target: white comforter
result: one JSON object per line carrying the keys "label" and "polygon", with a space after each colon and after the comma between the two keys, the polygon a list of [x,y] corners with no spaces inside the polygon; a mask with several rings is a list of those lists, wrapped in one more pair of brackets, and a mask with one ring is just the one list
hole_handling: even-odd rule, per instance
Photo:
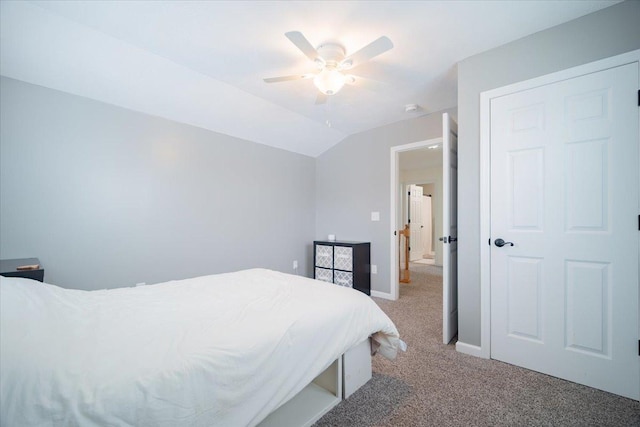
{"label": "white comforter", "polygon": [[94,291],[71,290],[23,279],[1,278],[0,287],[0,424],[4,426],[239,426],[254,425],[296,394],[341,354],[370,335],[381,344],[380,352],[390,357],[394,357],[399,336],[394,325],[370,298],[358,291],[260,268],[141,287]]}

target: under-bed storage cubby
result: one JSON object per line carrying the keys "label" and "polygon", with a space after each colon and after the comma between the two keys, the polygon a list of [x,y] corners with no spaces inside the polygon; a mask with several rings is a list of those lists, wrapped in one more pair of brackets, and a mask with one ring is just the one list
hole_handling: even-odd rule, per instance
{"label": "under-bed storage cubby", "polygon": [[368,338],[350,349],[337,359],[298,394],[271,414],[260,423],[257,427],[307,427],[312,425],[341,401],[351,395],[372,378],[371,358],[371,340]]}

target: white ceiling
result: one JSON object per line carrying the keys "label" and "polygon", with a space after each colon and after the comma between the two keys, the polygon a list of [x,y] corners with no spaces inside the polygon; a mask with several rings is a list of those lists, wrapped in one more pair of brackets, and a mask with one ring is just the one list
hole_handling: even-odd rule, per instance
{"label": "white ceiling", "polygon": [[[2,75],[37,84],[315,157],[348,135],[434,111],[454,107],[457,103],[456,63],[465,58],[611,5],[619,1],[501,1],[275,1],[0,1],[0,71]],[[330,41],[342,44],[349,55],[382,35],[388,36],[396,47],[351,71],[381,83],[373,85],[358,81],[330,98],[326,105],[315,105],[316,90],[311,80],[264,84],[262,78],[315,71],[311,63],[284,35],[286,31],[300,30],[314,46]],[[404,113],[404,105],[416,102],[423,108],[416,113]]]}

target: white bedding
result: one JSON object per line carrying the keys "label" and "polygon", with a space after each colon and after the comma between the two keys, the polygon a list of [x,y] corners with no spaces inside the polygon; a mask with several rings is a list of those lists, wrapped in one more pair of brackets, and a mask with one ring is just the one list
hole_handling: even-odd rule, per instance
{"label": "white bedding", "polygon": [[370,335],[381,344],[380,352],[394,358],[399,340],[395,326],[370,298],[358,291],[305,278],[262,269],[254,269],[140,287],[93,291],[69,290],[24,279],[2,278],[0,285],[0,424],[4,426],[237,426],[254,425],[296,394],[344,352]]}

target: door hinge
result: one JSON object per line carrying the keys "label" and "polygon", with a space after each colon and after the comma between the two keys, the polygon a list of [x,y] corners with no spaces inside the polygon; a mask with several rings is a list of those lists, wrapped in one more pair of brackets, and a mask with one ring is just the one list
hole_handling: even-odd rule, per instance
{"label": "door hinge", "polygon": [[640,106],[640,90],[638,90],[638,106]]}
{"label": "door hinge", "polygon": [[638,340],[638,354],[640,357],[640,340]]}
{"label": "door hinge", "polygon": [[638,215],[638,230],[640,230],[640,215]]}

